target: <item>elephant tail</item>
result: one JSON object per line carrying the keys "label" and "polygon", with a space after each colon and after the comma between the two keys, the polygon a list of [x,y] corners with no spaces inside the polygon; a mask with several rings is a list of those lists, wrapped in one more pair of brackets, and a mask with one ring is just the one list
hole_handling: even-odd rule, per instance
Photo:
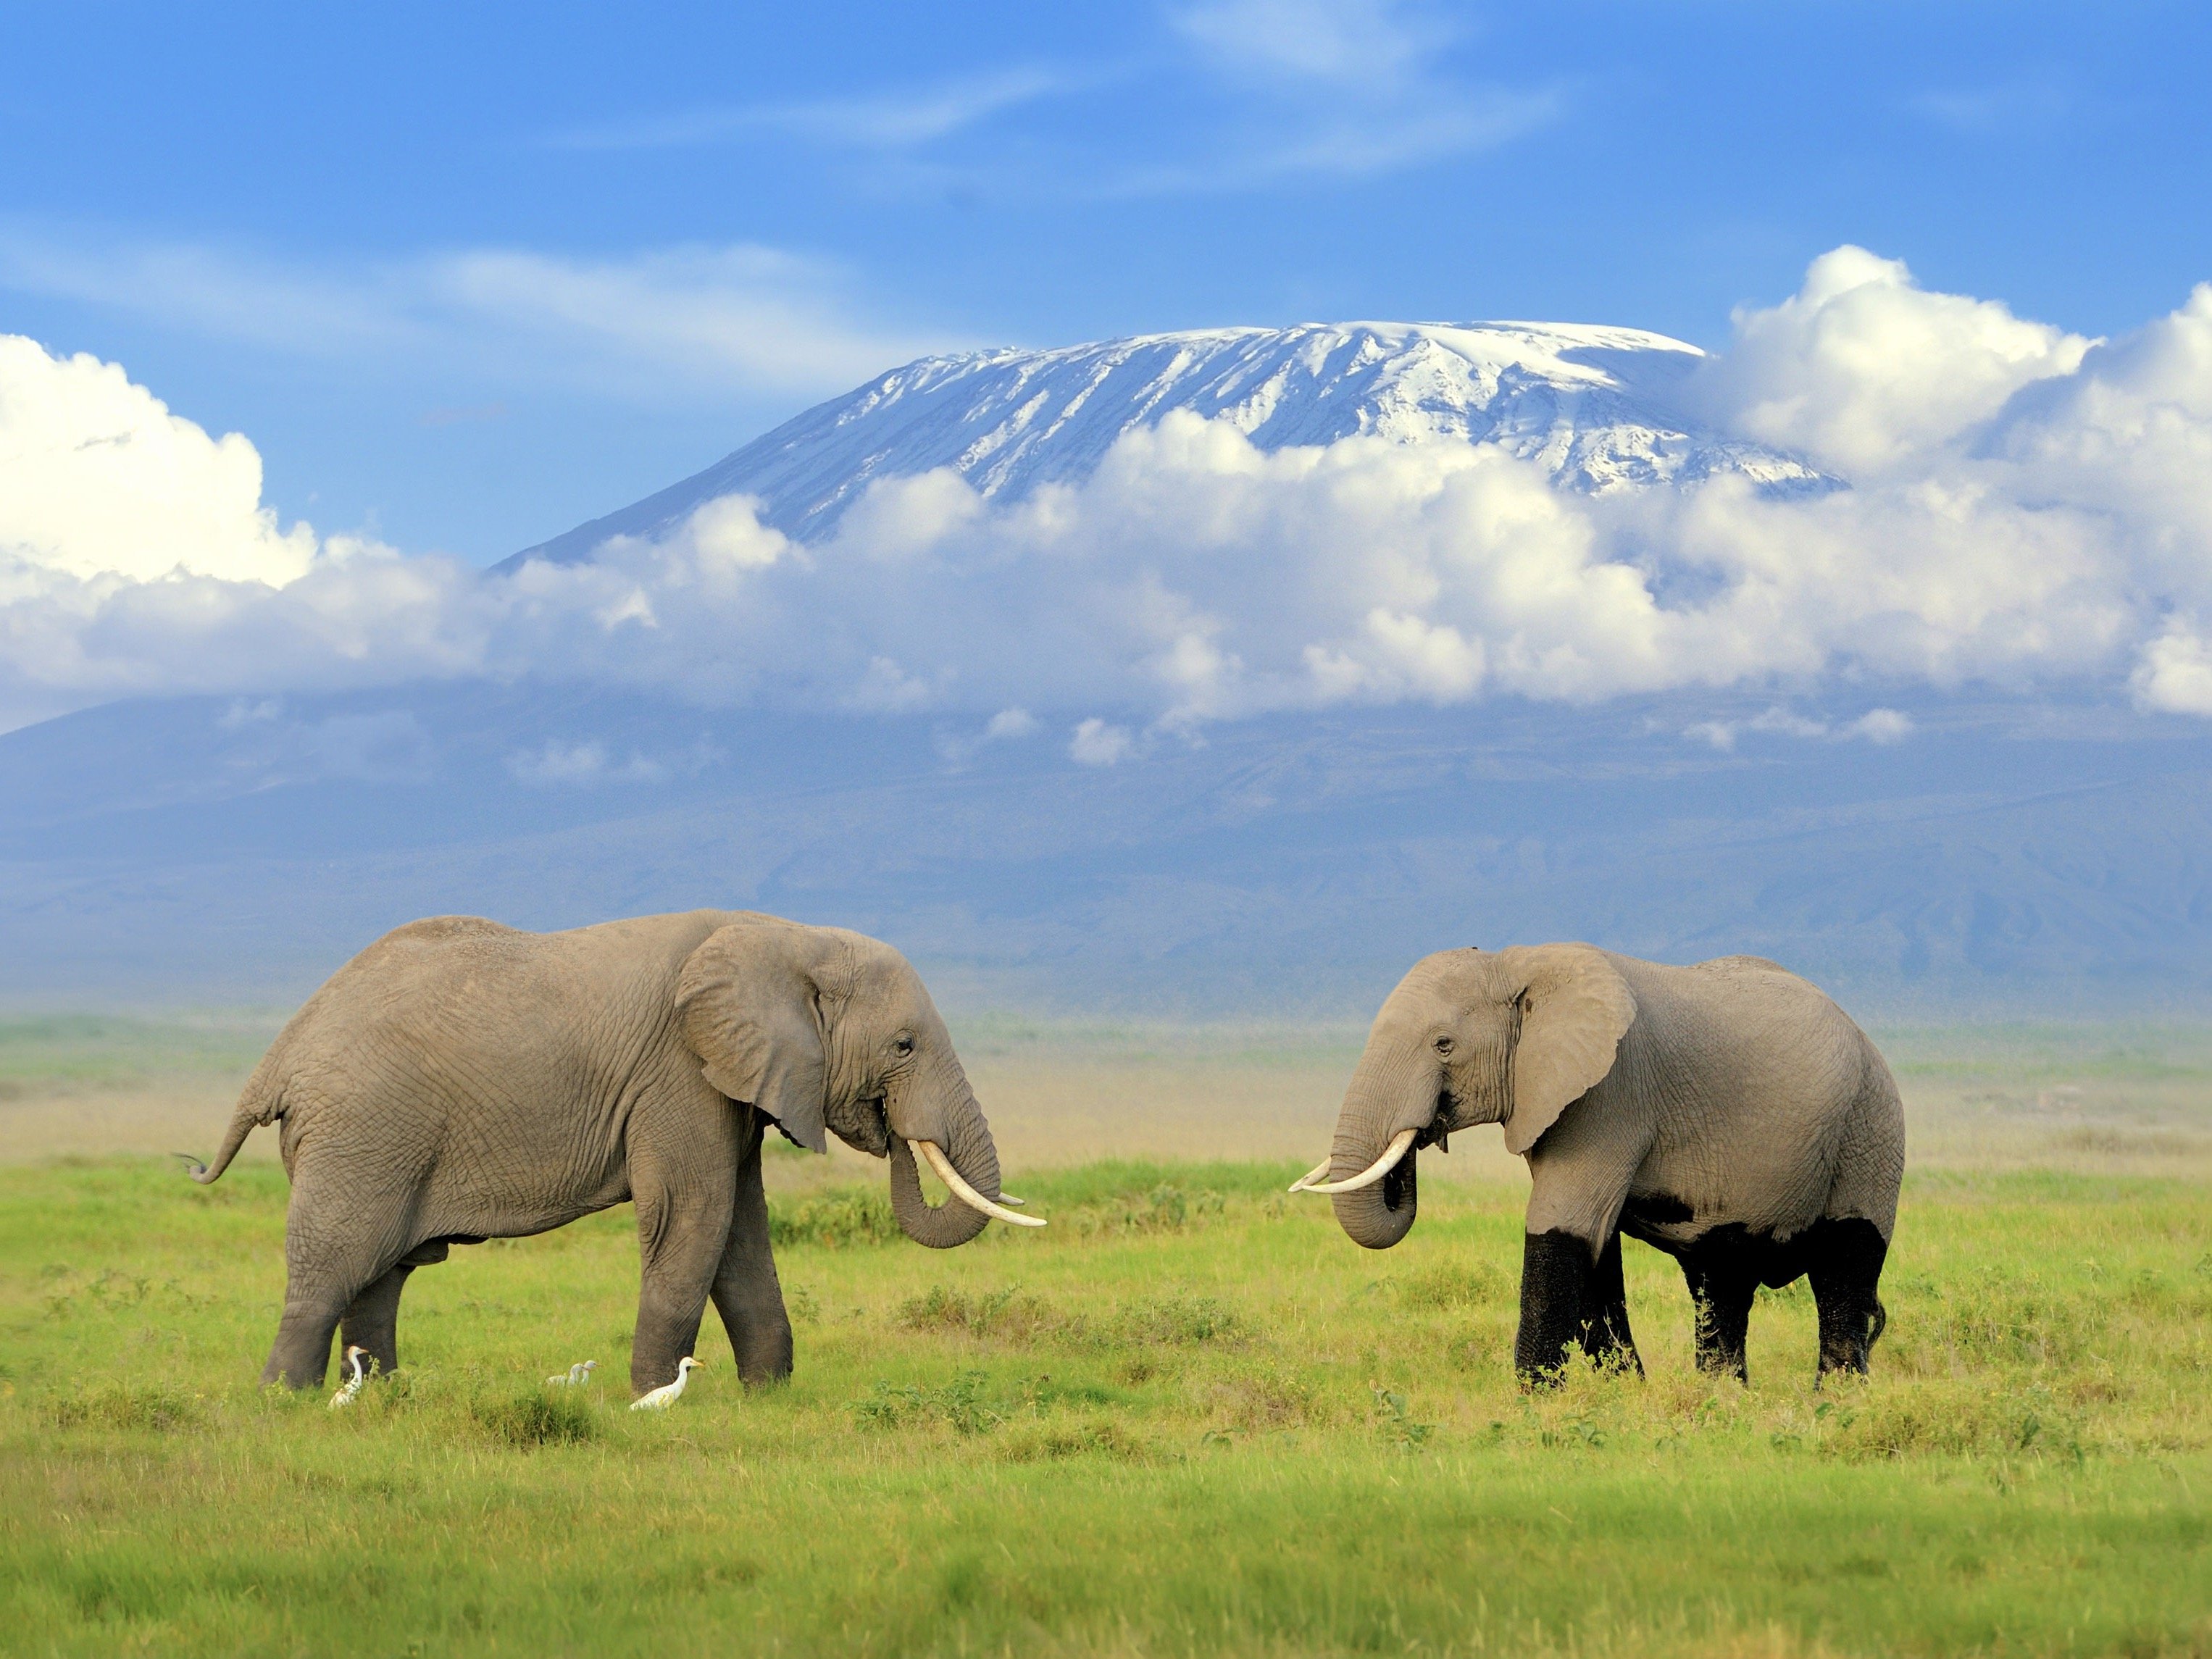
{"label": "elephant tail", "polygon": [[172,1154],[184,1161],[186,1173],[197,1182],[205,1185],[216,1181],[226,1170],[253,1129],[270,1124],[284,1114],[283,1090],[273,1075],[272,1055],[265,1056],[247,1082],[234,1111],[223,1140],[210,1164],[183,1152]]}

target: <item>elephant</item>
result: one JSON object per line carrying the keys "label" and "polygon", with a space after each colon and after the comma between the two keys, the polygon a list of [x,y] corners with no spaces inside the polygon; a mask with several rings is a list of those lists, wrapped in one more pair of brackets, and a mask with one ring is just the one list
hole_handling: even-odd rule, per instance
{"label": "elephant", "polygon": [[1583,943],[1436,952],[1418,963],[1391,993],[1376,1017],[1340,1109],[1330,1158],[1291,1188],[1329,1193],[1339,1224],[1358,1245],[1385,1249],[1404,1237],[1417,1217],[1417,1152],[1464,1128],[1495,1122],[1530,1171],[1515,1366],[1525,1385],[1554,1377],[1573,1346],[1642,1371],[1627,1319],[1620,1254],[1623,1232],[1676,1257],[1694,1301],[1699,1368],[1745,1378],[1747,1316],[1759,1284],[1778,1288],[1809,1273],[1820,1318],[1819,1378],[1838,1370],[1863,1372],[1887,1318],[1876,1291],[1894,1226],[1905,1146],[1900,1097],[1887,1063],[1859,1027],[1816,987],[1767,959],[1739,955],[1681,967],[1638,960]]}
{"label": "elephant", "polygon": [[[396,1315],[408,1275],[460,1244],[537,1234],[630,1199],[635,1202],[642,1270],[629,1382],[638,1395],[675,1380],[712,1297],[745,1384],[780,1381],[792,1370],[793,1337],[773,1260],[761,1159],[766,1126],[813,1152],[826,1152],[825,1127],[854,1148],[889,1160],[891,1208],[908,1237],[935,1249],[967,1243],[993,1218],[1038,1226],[1000,1205],[997,1150],[943,1021],[914,968],[892,947],[855,933],[747,912],[698,910],[538,934],[464,915],[417,921],[383,936],[341,968],[286,1024],[247,1081],[212,1166],[186,1159],[194,1180],[215,1182],[253,1128],[281,1121],[280,1151],[292,1186],[286,1229],[287,1295],[263,1382],[319,1386],[337,1328],[387,1372],[397,1367]],[[919,1149],[954,1195],[938,1207],[925,1200],[914,1161]]]}

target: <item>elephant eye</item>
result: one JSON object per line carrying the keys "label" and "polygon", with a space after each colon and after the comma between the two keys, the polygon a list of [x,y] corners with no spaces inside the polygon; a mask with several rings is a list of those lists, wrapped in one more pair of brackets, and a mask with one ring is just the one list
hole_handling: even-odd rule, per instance
{"label": "elephant eye", "polygon": [[1433,1046],[1436,1052],[1441,1056],[1448,1056],[1453,1052],[1455,1046],[1454,1040],[1449,1036],[1439,1036],[1434,1041]]}
{"label": "elephant eye", "polygon": [[915,1046],[915,1042],[911,1036],[902,1034],[895,1039],[892,1045],[895,1052],[902,1056],[911,1054]]}

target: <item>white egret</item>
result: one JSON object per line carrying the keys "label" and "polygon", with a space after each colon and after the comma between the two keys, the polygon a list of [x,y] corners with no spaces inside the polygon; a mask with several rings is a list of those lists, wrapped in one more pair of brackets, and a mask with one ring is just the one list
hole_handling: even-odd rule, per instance
{"label": "white egret", "polygon": [[679,1361],[677,1377],[673,1382],[649,1392],[634,1402],[630,1408],[634,1411],[665,1411],[673,1405],[684,1391],[689,1371],[702,1367],[702,1362],[687,1355]]}
{"label": "white egret", "polygon": [[573,1364],[566,1374],[551,1376],[545,1379],[547,1385],[578,1386],[586,1382],[592,1371],[596,1368],[597,1360],[587,1360]]}
{"label": "white egret", "polygon": [[343,1384],[330,1401],[331,1407],[336,1409],[350,1404],[363,1387],[366,1378],[362,1361],[368,1350],[357,1345],[350,1345],[344,1350],[343,1361],[351,1366],[352,1376]]}

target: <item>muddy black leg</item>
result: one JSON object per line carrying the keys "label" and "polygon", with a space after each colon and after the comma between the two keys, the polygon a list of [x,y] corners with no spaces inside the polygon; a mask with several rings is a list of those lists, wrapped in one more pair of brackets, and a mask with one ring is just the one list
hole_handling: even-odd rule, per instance
{"label": "muddy black leg", "polygon": [[1809,1231],[1806,1248],[1809,1274],[1818,1310],[1820,1334],[1819,1374],[1840,1370],[1863,1374],[1868,1369],[1871,1348],[1886,1325],[1886,1312],[1876,1295],[1888,1244],[1871,1221],[1858,1218],[1820,1220]]}
{"label": "muddy black leg", "polygon": [[1695,1306],[1696,1362],[1700,1370],[1747,1380],[1747,1346],[1748,1317],[1759,1282],[1757,1272],[1748,1259],[1724,1246],[1715,1249],[1691,1248],[1680,1261]]}
{"label": "muddy black leg", "polygon": [[1516,1346],[1516,1368],[1524,1385],[1540,1384],[1565,1364],[1570,1346],[1582,1341],[1589,1323],[1597,1268],[1589,1242],[1561,1230],[1539,1235],[1525,1235],[1521,1314]]}
{"label": "muddy black leg", "polygon": [[1583,1339],[1585,1347],[1595,1358],[1624,1364],[1643,1376],[1643,1368],[1630,1328],[1626,1297],[1620,1233],[1615,1232],[1597,1261],[1592,1282],[1589,1325]]}

